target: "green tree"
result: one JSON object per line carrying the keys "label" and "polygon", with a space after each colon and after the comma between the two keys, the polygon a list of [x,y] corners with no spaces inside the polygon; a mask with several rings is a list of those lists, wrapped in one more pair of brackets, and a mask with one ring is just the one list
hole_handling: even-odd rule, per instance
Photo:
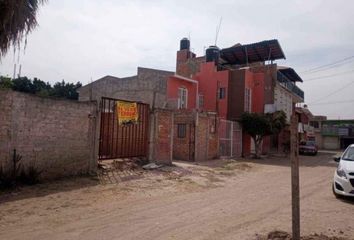
{"label": "green tree", "polygon": [[250,113],[246,112],[242,114],[239,121],[242,126],[243,130],[250,135],[254,142],[255,146],[255,158],[260,158],[260,148],[263,138],[268,135],[277,134],[286,126],[286,114],[282,111],[278,111],[271,114],[269,113],[265,114],[257,113]]}
{"label": "green tree", "polygon": [[11,45],[19,47],[23,39],[38,25],[36,19],[36,14],[38,10],[39,5],[44,3],[47,0],[1,0],[0,3],[0,58],[6,54]]}
{"label": "green tree", "polygon": [[48,82],[46,83],[43,81],[37,78],[34,78],[32,82],[32,92],[34,92],[36,94],[42,91],[50,91],[52,87],[51,86]]}
{"label": "green tree", "polygon": [[52,96],[65,98],[75,100],[77,100],[79,95],[77,91],[78,88],[82,86],[83,85],[79,82],[75,83],[77,84],[69,83],[65,83],[65,81],[63,79],[62,82],[58,82],[54,84],[52,91],[50,95]]}
{"label": "green tree", "polygon": [[8,77],[0,76],[0,89],[12,89],[13,85],[13,83],[10,77]]}
{"label": "green tree", "polygon": [[47,82],[45,82],[37,78],[35,78],[32,80],[27,77],[20,77],[12,80],[11,78],[0,76],[0,88],[8,88],[17,91],[35,94],[42,97],[49,97],[66,98],[72,100],[77,100],[79,96],[77,89],[83,85],[79,81],[75,84],[71,83],[65,83],[64,80],[60,82],[55,83],[53,87]]}
{"label": "green tree", "polygon": [[13,85],[12,89],[16,91],[24,92],[29,93],[35,93],[34,90],[34,88],[32,82],[29,78],[25,77],[20,77],[12,80],[13,84]]}

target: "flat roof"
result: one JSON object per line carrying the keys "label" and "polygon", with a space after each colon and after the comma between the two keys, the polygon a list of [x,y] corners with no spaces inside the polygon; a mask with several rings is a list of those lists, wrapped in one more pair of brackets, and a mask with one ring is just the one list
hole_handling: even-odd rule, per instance
{"label": "flat roof", "polygon": [[223,49],[220,52],[220,57],[226,62],[223,64],[236,64],[241,65],[249,63],[258,62],[262,62],[270,60],[284,59],[286,58],[280,45],[277,39],[267,40],[255,43],[243,45],[236,45],[232,47]]}

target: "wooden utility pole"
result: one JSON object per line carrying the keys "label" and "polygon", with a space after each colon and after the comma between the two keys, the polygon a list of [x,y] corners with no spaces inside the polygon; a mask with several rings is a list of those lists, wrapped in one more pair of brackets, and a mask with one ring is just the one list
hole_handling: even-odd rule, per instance
{"label": "wooden utility pole", "polygon": [[290,141],[291,145],[290,149],[291,171],[291,179],[292,201],[292,232],[293,240],[300,240],[300,199],[299,194],[300,196],[299,185],[299,169],[298,146],[298,119],[296,114],[294,110],[291,119],[291,134]]}

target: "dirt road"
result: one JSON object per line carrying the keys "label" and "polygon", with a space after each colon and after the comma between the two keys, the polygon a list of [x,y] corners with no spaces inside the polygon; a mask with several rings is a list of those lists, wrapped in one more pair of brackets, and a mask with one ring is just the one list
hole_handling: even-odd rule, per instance
{"label": "dirt road", "polygon": [[[177,167],[158,172],[145,173],[141,178],[117,184],[103,184],[91,179],[74,179],[30,187],[15,193],[0,195],[0,239],[48,239],[52,240],[67,239],[140,239],[148,240],[187,239],[255,239],[257,234],[264,234],[275,229],[291,231],[290,169],[287,160],[278,158],[271,159],[209,162],[202,165],[192,165],[178,162]],[[301,213],[302,234],[319,233],[354,238],[354,201],[335,199],[331,191],[331,181],[336,164],[332,160],[330,155],[321,154],[316,157],[302,157],[300,173],[301,180]]]}

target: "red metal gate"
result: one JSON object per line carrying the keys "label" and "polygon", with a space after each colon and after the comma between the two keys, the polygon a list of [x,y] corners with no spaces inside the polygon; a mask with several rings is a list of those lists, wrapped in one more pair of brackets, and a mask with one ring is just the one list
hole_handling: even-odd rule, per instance
{"label": "red metal gate", "polygon": [[100,131],[99,160],[120,158],[137,157],[147,157],[148,151],[148,140],[149,118],[149,104],[137,103],[138,113],[138,120],[136,123],[121,125],[118,124],[118,118],[116,106],[118,99],[115,99],[103,97],[101,100],[100,108],[101,114]]}

